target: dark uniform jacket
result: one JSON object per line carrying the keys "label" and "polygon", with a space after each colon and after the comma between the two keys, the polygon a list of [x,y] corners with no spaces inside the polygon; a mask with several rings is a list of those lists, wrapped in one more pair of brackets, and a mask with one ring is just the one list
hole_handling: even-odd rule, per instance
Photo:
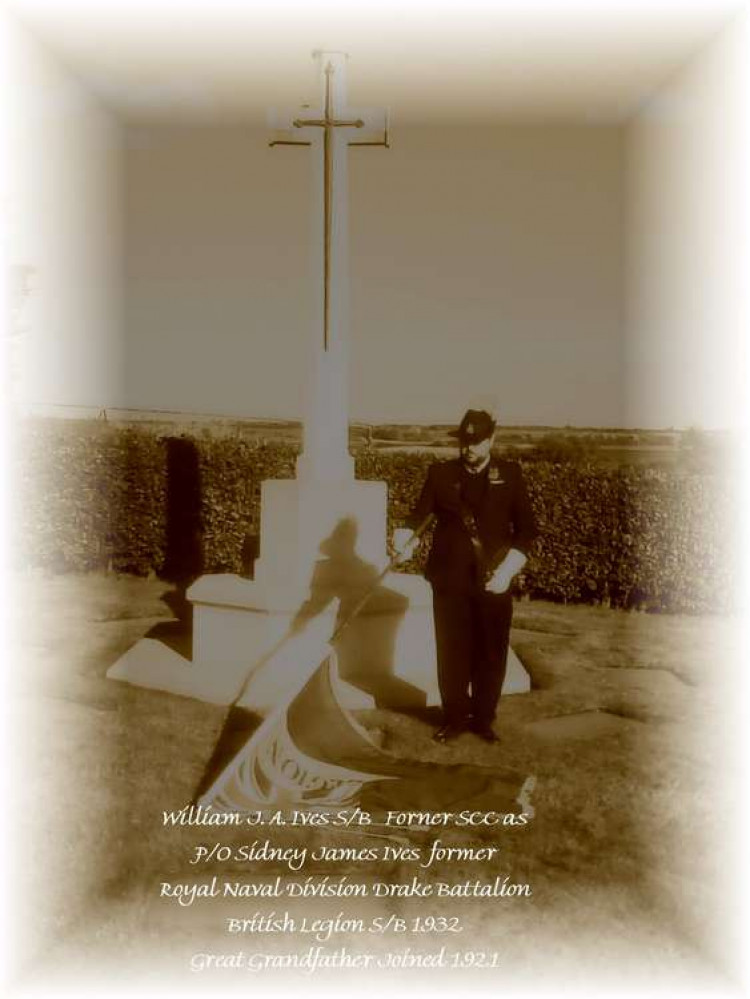
{"label": "dark uniform jacket", "polygon": [[511,547],[527,554],[536,534],[532,509],[519,464],[492,457],[488,466],[467,489],[467,474],[459,458],[430,465],[421,495],[407,522],[408,527],[415,530],[431,512],[436,516],[432,545],[424,574],[434,587],[444,589],[472,589],[483,585],[471,536],[465,525],[467,507],[472,510],[486,560],[486,569],[491,572],[500,564]]}

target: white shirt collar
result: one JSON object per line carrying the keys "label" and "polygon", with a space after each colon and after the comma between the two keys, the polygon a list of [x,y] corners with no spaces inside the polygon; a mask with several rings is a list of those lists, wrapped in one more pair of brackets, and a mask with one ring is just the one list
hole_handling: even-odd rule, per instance
{"label": "white shirt collar", "polygon": [[490,462],[490,456],[488,456],[481,465],[473,469],[470,468],[464,464],[463,466],[469,475],[475,476],[481,474],[488,466]]}

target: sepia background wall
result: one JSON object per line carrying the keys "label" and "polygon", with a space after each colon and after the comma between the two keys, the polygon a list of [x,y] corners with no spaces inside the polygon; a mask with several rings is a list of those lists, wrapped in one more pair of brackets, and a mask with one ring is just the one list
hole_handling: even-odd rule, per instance
{"label": "sepia background wall", "polygon": [[14,23],[4,19],[0,23],[3,83],[1,111],[4,180],[3,223],[7,261],[12,267],[31,266],[31,293],[22,315],[23,334],[15,354],[18,401],[83,403],[111,399],[119,392],[123,357],[122,326],[122,231],[121,216],[122,142],[119,122],[40,43]]}
{"label": "sepia background wall", "polygon": [[[571,396],[583,393],[589,402],[581,417],[621,423],[623,148],[620,128],[579,125],[394,126],[392,149],[351,150],[352,415],[358,419],[455,420],[473,392],[498,389],[514,422],[565,423]],[[314,314],[308,276],[310,195],[308,151],[267,147],[267,130],[240,126],[162,127],[156,125],[126,130],[126,306],[128,395],[134,404],[150,406],[160,399],[178,409],[190,398],[201,411],[230,406],[249,415],[298,415],[303,383],[302,335]],[[532,390],[550,384],[550,393]]]}
{"label": "sepia background wall", "polygon": [[[495,392],[507,423],[668,426],[730,426],[740,420],[740,241],[744,193],[743,44],[747,30],[736,21],[700,50],[630,117],[622,120],[399,121],[395,108],[391,148],[351,151],[352,417],[360,420],[452,421],[472,393]],[[23,154],[11,164],[11,260],[35,266],[34,284],[19,355],[18,401],[179,409],[256,416],[298,416],[303,373],[301,343],[311,315],[307,251],[310,181],[305,149],[268,148],[264,121],[117,121],[44,48],[18,29],[8,28],[13,84],[8,139]],[[350,67],[350,91],[356,99],[356,68]]]}
{"label": "sepia background wall", "polygon": [[745,422],[747,313],[746,298],[748,236],[748,29],[746,16],[731,23],[671,77],[633,119],[627,130],[628,277],[627,282],[627,374],[628,420],[660,425],[739,426]]}

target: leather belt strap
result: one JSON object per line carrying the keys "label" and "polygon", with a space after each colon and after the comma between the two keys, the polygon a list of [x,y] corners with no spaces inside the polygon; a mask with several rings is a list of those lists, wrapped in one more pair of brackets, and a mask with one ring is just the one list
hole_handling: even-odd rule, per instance
{"label": "leather belt strap", "polygon": [[480,537],[475,515],[462,498],[459,504],[461,521],[471,541],[474,554],[479,572],[479,577],[482,582],[486,582],[490,573],[489,560]]}

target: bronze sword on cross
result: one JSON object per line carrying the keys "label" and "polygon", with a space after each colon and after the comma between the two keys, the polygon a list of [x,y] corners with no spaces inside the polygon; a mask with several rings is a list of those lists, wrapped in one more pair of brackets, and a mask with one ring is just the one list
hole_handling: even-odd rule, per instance
{"label": "bronze sword on cross", "polygon": [[[324,266],[323,311],[323,349],[327,352],[330,340],[332,204],[333,200],[333,150],[334,130],[338,128],[365,128],[364,119],[340,120],[335,117],[333,106],[332,80],[335,72],[333,65],[329,60],[324,67],[325,87],[323,117],[318,119],[295,118],[292,122],[294,129],[301,129],[309,127],[321,128],[323,132],[324,198],[324,233],[323,262]],[[387,115],[382,140],[349,141],[347,146],[381,146],[389,149],[388,119]],[[272,140],[269,145],[286,145],[309,146],[311,142],[302,140]]]}

